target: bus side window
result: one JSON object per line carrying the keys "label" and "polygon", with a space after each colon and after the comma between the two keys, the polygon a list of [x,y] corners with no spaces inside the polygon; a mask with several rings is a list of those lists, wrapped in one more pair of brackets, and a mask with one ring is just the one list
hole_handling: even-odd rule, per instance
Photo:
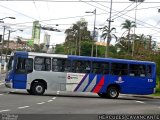
{"label": "bus side window", "polygon": [[73,61],[72,68],[72,72],[79,73],[90,73],[91,67],[91,62],[89,61],[82,61],[78,60],[80,61]]}
{"label": "bus side window", "polygon": [[152,75],[151,70],[152,72],[152,68],[150,64],[149,66],[148,64],[146,73],[147,77],[151,77]]}
{"label": "bus side window", "polygon": [[46,71],[50,71],[51,69],[51,58],[45,58],[45,69]]}
{"label": "bus side window", "polygon": [[18,58],[17,61],[16,72],[19,73],[29,73],[33,71],[33,59],[31,58]]}
{"label": "bus side window", "polygon": [[130,64],[130,76],[136,76],[145,77],[146,75],[145,70],[146,72],[146,69],[145,65],[143,65],[137,64],[139,65],[134,64]]}
{"label": "bus side window", "polygon": [[38,71],[50,71],[51,69],[51,58],[47,57],[35,57],[34,64],[34,69]]}
{"label": "bus side window", "polygon": [[52,71],[57,72],[69,72],[70,70],[70,61],[66,60],[68,59],[57,58],[53,58],[52,61]]}
{"label": "bus side window", "polygon": [[141,77],[145,77],[146,75],[146,66],[144,65],[140,65],[138,71],[139,69],[138,73],[139,71],[139,76]]}
{"label": "bus side window", "polygon": [[27,72],[28,73],[33,71],[33,59],[32,58],[28,58],[27,60],[26,58],[25,64],[25,68]]}
{"label": "bus side window", "polygon": [[111,66],[111,74],[114,75],[120,75],[118,76],[124,75],[128,75],[128,64],[120,63],[112,63]]}
{"label": "bus side window", "polygon": [[107,62],[93,62],[93,63],[92,67],[93,65],[92,69],[92,73],[99,74],[109,74],[109,63]]}

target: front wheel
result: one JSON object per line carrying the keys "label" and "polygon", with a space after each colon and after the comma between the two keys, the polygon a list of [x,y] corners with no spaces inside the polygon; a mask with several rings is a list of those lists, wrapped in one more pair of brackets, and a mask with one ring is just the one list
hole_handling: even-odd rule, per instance
{"label": "front wheel", "polygon": [[34,95],[43,95],[43,94],[45,91],[45,87],[43,83],[39,82],[36,82],[32,85],[31,90]]}
{"label": "front wheel", "polygon": [[107,91],[107,96],[112,99],[114,99],[118,98],[119,94],[119,89],[116,87],[112,86],[108,88]]}
{"label": "front wheel", "polygon": [[27,89],[27,91],[31,96],[33,94],[31,90]]}

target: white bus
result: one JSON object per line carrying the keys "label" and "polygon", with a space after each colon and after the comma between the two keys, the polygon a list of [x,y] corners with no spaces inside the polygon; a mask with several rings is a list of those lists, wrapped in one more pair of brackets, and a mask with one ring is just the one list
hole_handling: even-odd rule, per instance
{"label": "white bus", "polygon": [[119,93],[128,94],[151,94],[154,92],[156,83],[156,66],[154,62],[143,61],[129,60],[118,59],[108,58],[101,58],[82,56],[67,55],[49,54],[44,53],[24,52],[14,52],[11,56],[8,65],[8,72],[5,81],[5,85],[10,88],[21,89],[25,89],[31,94],[38,95],[42,95],[46,90],[55,91],[62,91],[85,92],[90,92],[97,93],[100,97],[104,97],[117,98]]}

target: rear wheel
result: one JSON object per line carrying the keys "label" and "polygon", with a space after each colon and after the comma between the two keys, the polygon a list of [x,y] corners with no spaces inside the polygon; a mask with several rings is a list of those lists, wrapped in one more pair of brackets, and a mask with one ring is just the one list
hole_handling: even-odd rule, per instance
{"label": "rear wheel", "polygon": [[43,83],[39,82],[35,82],[32,86],[31,88],[31,92],[35,95],[43,95],[45,91],[45,85]]}
{"label": "rear wheel", "polygon": [[108,88],[107,91],[107,96],[112,99],[114,99],[118,98],[119,94],[119,89],[117,87],[113,86],[112,86]]}

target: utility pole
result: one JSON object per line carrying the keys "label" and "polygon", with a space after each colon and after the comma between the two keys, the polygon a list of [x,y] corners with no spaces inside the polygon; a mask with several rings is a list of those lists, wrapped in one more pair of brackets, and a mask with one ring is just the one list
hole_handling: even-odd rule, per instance
{"label": "utility pole", "polygon": [[[137,15],[136,17],[137,11],[137,3],[140,2],[141,2],[141,3],[145,1],[146,0],[130,0],[128,1],[135,2],[136,3],[135,12],[135,26],[136,24],[136,20],[137,18],[136,19]],[[132,52],[132,56],[134,56],[134,45],[135,47],[134,43],[135,44],[134,42],[136,38],[135,33],[136,29],[136,25],[134,28],[134,35],[133,39]]]}
{"label": "utility pole", "polygon": [[90,11],[84,12],[87,13],[93,13],[95,15],[94,20],[94,24],[93,33],[92,40],[93,38],[92,42],[91,55],[92,58],[93,56],[93,48],[94,44],[95,32],[96,19],[96,8],[95,10],[91,12]]}
{"label": "utility pole", "polygon": [[8,58],[7,57],[9,49],[9,43],[11,30],[8,30],[9,33],[8,34],[7,47],[5,58],[5,61],[8,62]]}
{"label": "utility pole", "polygon": [[4,42],[5,31],[6,27],[7,26],[3,26],[3,36],[1,49],[1,64],[2,62],[3,55],[2,57],[3,52]]}
{"label": "utility pole", "polygon": [[78,44],[79,48],[78,51],[79,53],[79,57],[81,54],[81,25],[79,25],[79,46]]}
{"label": "utility pole", "polygon": [[112,0],[111,0],[110,7],[110,12],[108,22],[108,33],[106,45],[105,57],[108,57],[109,50],[108,52],[109,48],[108,50],[109,46],[109,42],[111,38],[110,39],[110,34],[111,30],[110,32],[111,24],[112,21],[111,21],[112,7]]}
{"label": "utility pole", "polygon": [[96,18],[96,8],[93,13],[94,13],[95,17],[94,19],[94,23],[93,36],[92,46],[91,57],[93,57],[93,50],[94,42],[95,34],[95,30]]}

